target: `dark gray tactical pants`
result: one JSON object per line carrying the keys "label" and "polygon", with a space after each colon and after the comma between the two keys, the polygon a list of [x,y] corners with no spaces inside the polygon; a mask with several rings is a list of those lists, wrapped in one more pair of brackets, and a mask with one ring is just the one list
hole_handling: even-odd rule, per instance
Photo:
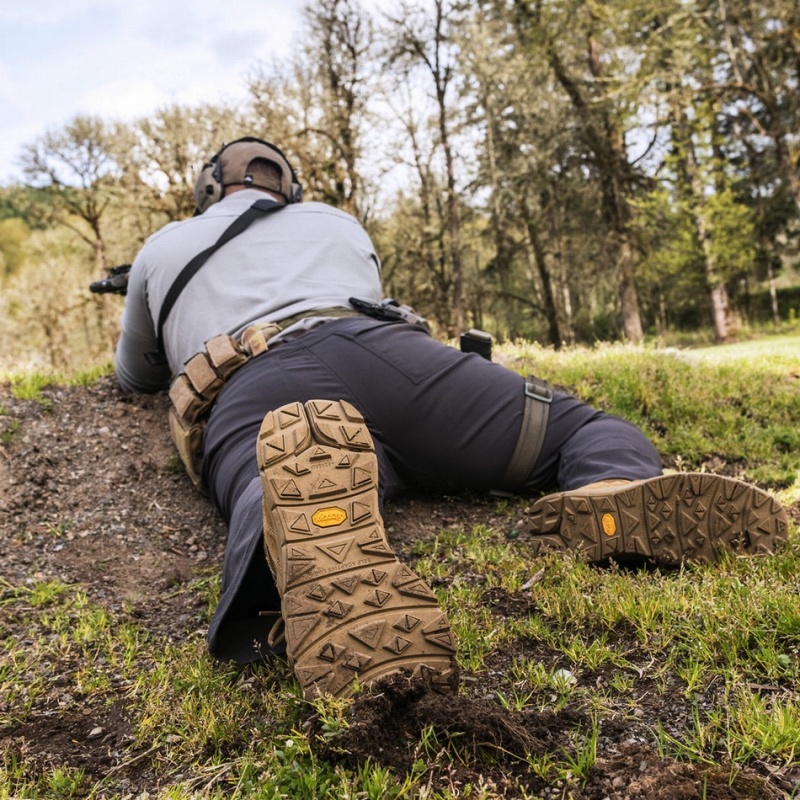
{"label": "dark gray tactical pants", "polygon": [[541,457],[524,486],[506,487],[501,483],[518,438],[524,407],[524,377],[474,354],[464,354],[437,341],[412,325],[361,318],[346,318],[330,321],[261,355],[239,370],[224,388],[213,407],[205,437],[204,479],[229,531],[223,577],[223,596],[209,631],[209,648],[215,656],[245,662],[269,653],[264,638],[275,617],[259,615],[260,610],[278,610],[281,605],[263,554],[260,481],[255,454],[255,441],[265,413],[290,402],[318,399],[347,400],[363,415],[373,437],[379,464],[382,502],[401,489],[414,486],[445,491],[507,489],[525,492],[574,489],[595,481],[614,478],[647,478],[661,473],[660,458],[652,445],[636,427],[617,417],[600,412],[566,394],[555,391]]}

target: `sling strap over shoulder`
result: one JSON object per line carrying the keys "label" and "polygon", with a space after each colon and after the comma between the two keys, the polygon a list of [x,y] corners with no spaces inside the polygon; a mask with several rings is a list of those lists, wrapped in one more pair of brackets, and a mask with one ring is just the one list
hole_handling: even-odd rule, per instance
{"label": "sling strap over shoulder", "polygon": [[163,339],[163,327],[176,301],[191,279],[218,249],[244,231],[257,219],[265,215],[283,208],[287,204],[265,199],[260,199],[254,203],[227,228],[215,243],[192,258],[180,272],[168,290],[160,310],[157,325],[157,350],[144,355],[152,366],[163,365],[167,363]]}

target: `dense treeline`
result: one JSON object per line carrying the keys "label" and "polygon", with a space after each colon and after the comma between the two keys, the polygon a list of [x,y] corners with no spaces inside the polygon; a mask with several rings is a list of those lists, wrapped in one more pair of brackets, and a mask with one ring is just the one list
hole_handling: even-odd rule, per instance
{"label": "dense treeline", "polygon": [[28,144],[20,156],[27,183],[0,189],[0,344],[7,360],[37,350],[57,369],[108,357],[114,340],[119,300],[89,296],[85,286],[114,264],[130,261],[146,236],[165,223],[192,214],[191,191],[198,166],[223,142],[246,133],[278,142],[299,169],[308,198],[332,203],[356,215],[368,227],[382,255],[387,291],[428,315],[443,336],[477,325],[503,338],[528,337],[556,345],[607,337],[629,339],[708,326],[722,342],[750,319],[781,321],[799,308],[792,291],[800,208],[800,94],[800,5],[794,0],[517,0],[401,2],[391,14],[372,14],[355,0],[318,0],[308,5],[303,38],[289,62],[253,65],[242,107],[175,105],[133,122],[80,117]]}

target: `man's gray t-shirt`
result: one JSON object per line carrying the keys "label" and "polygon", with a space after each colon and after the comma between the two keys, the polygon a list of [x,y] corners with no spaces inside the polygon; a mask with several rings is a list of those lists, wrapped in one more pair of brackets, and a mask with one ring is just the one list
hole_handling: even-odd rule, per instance
{"label": "man's gray t-shirt", "polygon": [[214,244],[227,227],[256,201],[268,196],[258,190],[243,190],[231,194],[199,216],[169,224],[148,239],[132,265],[115,362],[116,373],[122,389],[149,392],[167,388],[170,379],[192,355],[202,350],[205,342],[222,333],[236,335],[255,321],[278,321],[309,311],[303,325],[313,324],[315,309],[348,308],[350,296],[378,302],[381,298],[380,263],[368,234],[354,217],[329,206],[314,202],[294,204],[266,215],[215,252],[188,283],[172,309],[164,326],[164,340],[169,366],[153,367],[143,355],[157,349],[155,325],[165,297],[178,274],[194,256]]}

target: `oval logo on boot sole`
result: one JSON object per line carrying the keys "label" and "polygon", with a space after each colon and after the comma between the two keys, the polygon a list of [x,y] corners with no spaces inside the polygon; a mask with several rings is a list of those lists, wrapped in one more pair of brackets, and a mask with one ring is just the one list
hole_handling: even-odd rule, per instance
{"label": "oval logo on boot sole", "polygon": [[314,525],[321,528],[336,526],[340,525],[346,520],[347,516],[346,512],[342,509],[337,507],[328,507],[316,511],[311,518]]}
{"label": "oval logo on boot sole", "polygon": [[604,533],[608,536],[614,536],[617,532],[617,528],[615,519],[610,513],[603,514],[601,522]]}

